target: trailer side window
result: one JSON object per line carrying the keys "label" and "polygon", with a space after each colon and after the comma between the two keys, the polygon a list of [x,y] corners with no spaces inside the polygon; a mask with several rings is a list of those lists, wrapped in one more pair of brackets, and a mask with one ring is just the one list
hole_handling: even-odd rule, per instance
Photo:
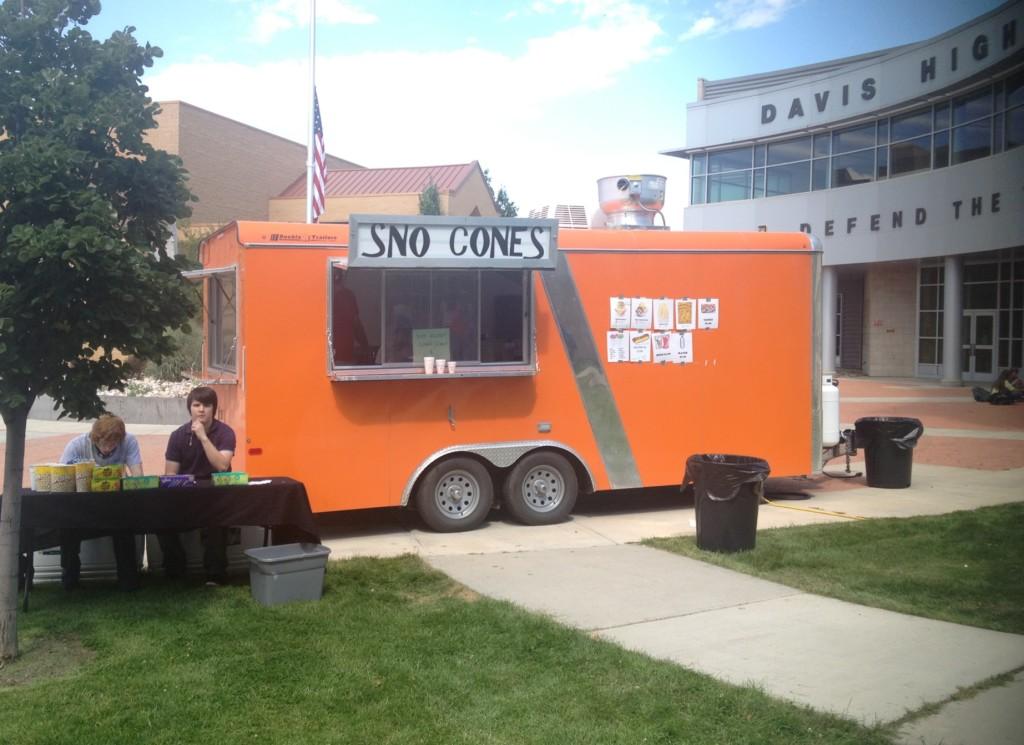
{"label": "trailer side window", "polygon": [[440,269],[393,270],[346,268],[334,264],[331,270],[331,348],[334,368],[360,367],[419,368],[424,356],[441,357],[463,363],[463,367],[528,363],[529,315],[529,272],[509,270]]}
{"label": "trailer side window", "polygon": [[236,363],[237,333],[236,278],[234,271],[211,274],[208,279],[207,290],[208,318],[208,363],[210,367],[233,371],[237,369]]}

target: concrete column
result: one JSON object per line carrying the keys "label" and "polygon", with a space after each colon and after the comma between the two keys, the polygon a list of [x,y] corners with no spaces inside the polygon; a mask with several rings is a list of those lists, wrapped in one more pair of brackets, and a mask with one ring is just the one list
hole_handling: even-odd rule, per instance
{"label": "concrete column", "polygon": [[944,262],[944,278],[943,351],[942,360],[943,366],[942,381],[943,385],[958,386],[962,385],[962,344],[961,327],[963,307],[963,260],[961,256],[946,256]]}
{"label": "concrete column", "polygon": [[822,324],[822,371],[824,375],[834,374],[836,370],[835,358],[836,354],[835,342],[836,330],[837,280],[836,267],[824,266],[822,270],[821,302]]}

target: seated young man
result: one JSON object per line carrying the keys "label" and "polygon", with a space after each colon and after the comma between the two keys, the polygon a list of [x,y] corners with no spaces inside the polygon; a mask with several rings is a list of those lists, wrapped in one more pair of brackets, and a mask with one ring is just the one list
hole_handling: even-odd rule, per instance
{"label": "seated young man", "polygon": [[[137,440],[133,435],[127,433],[122,419],[112,415],[103,415],[94,422],[90,432],[76,436],[66,445],[60,460],[61,464],[73,464],[90,461],[100,466],[115,465],[124,465],[128,475],[143,475],[142,457]],[[122,590],[130,591],[138,588],[138,566],[136,557],[135,536],[126,530],[111,533],[117,570],[118,585]],[[65,590],[71,590],[78,586],[81,568],[80,553],[82,537],[80,530],[60,530],[62,581]]]}
{"label": "seated young man", "polygon": [[[211,388],[201,385],[190,392],[186,401],[191,420],[171,433],[165,453],[165,475],[190,474],[199,479],[209,479],[214,472],[229,471],[236,444],[236,436],[230,426],[216,419],[218,401],[216,392]],[[202,532],[204,551],[203,563],[208,585],[213,586],[224,583],[227,577],[226,528],[209,528]],[[166,533],[157,535],[163,556],[163,565],[166,576],[173,578],[183,577],[186,572],[186,556],[178,533]]]}

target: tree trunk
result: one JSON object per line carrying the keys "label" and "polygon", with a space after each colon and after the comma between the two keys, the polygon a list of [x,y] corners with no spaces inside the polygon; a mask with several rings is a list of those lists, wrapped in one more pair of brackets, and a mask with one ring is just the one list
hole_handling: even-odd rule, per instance
{"label": "tree trunk", "polygon": [[21,493],[23,476],[28,407],[22,407],[13,411],[7,410],[2,413],[6,428],[5,459],[2,503],[0,507],[0,661],[13,659],[17,654],[18,557],[21,522]]}

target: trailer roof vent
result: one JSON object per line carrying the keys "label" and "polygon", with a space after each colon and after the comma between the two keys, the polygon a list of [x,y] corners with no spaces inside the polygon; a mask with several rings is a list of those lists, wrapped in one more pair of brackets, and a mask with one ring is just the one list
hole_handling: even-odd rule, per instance
{"label": "trailer roof vent", "polygon": [[557,205],[547,205],[529,210],[529,217],[534,219],[543,218],[553,218],[557,220],[560,228],[588,228],[588,222],[585,209],[582,205],[555,204]]}
{"label": "trailer roof vent", "polygon": [[[665,219],[661,212],[665,198],[666,177],[657,175],[644,174],[642,175],[614,176],[601,178],[597,180],[600,208],[606,218],[605,222],[607,228],[638,229],[666,229]],[[653,223],[655,215],[660,216],[662,225],[657,226]]]}

